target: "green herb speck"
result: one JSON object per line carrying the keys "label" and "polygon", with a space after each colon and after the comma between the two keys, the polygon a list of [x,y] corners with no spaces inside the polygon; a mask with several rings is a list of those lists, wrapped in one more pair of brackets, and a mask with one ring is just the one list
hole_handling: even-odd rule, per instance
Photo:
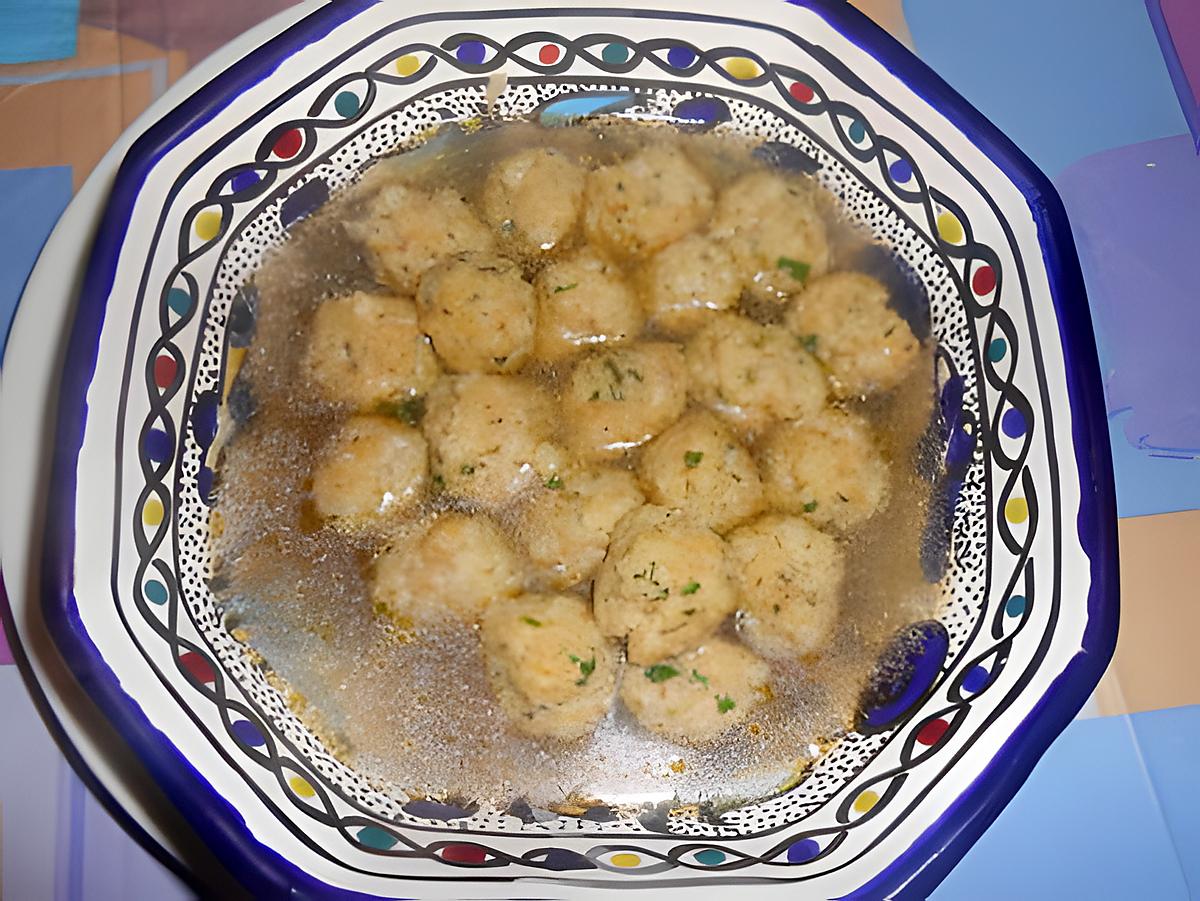
{"label": "green herb speck", "polygon": [[693,580],[686,584],[681,590],[683,595],[688,595],[695,594],[701,587],[700,583]]}
{"label": "green herb speck", "polygon": [[708,677],[701,674],[695,669],[692,669],[689,681],[699,683],[707,687],[709,681]]}
{"label": "green herb speck", "polygon": [[524,615],[520,617],[521,622],[533,627],[541,627],[542,623],[538,620],[527,615]]}
{"label": "green herb speck", "polygon": [[679,671],[673,667],[667,664],[655,664],[645,669],[644,672],[645,677],[654,683],[661,683],[669,679],[679,675]]}
{"label": "green herb speck", "polygon": [[560,476],[556,473],[544,482],[546,488],[553,490],[557,490],[562,488],[564,483]]}
{"label": "green herb speck", "polygon": [[811,269],[810,264],[787,257],[782,256],[777,259],[777,267],[787,271],[797,280],[801,282],[805,281]]}
{"label": "green herb speck", "polygon": [[557,286],[553,289],[553,293],[556,294],[566,292],[574,289],[578,287],[578,283],[572,283],[570,284]]}
{"label": "green herb speck", "polygon": [[472,475],[475,471],[475,466],[470,464],[463,464],[460,469],[461,474],[466,475]]}
{"label": "green herb speck", "polygon": [[423,397],[411,397],[400,401],[384,402],[378,405],[377,410],[378,414],[394,417],[414,426],[419,423],[425,412],[425,405]]}
{"label": "green herb speck", "polygon": [[818,502],[815,500],[808,502],[803,505],[803,511],[806,513],[811,513],[816,510],[818,506]]}
{"label": "green herb speck", "polygon": [[683,458],[687,469],[696,468],[703,459],[704,453],[699,451],[690,450],[685,453]]}
{"label": "green herb speck", "polygon": [[719,713],[724,714],[732,710],[736,707],[736,702],[727,695],[722,696],[718,695],[714,695]]}
{"label": "green herb speck", "polygon": [[576,655],[570,654],[569,659],[578,666],[582,677],[574,682],[578,686],[584,686],[595,669],[596,663],[595,654],[588,660],[583,660]]}
{"label": "green herb speck", "polygon": [[810,354],[815,354],[818,343],[818,336],[814,334],[808,334],[799,338],[799,340],[804,349]]}

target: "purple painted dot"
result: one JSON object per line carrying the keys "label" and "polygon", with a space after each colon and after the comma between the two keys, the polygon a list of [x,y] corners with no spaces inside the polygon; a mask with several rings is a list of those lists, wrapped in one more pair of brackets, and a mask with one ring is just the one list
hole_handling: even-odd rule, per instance
{"label": "purple painted dot", "polygon": [[787,859],[789,863],[796,864],[808,862],[817,856],[820,852],[820,847],[816,841],[812,839],[803,839],[792,844],[787,851]]}
{"label": "purple painted dot", "polygon": [[146,434],[143,441],[145,453],[148,459],[157,462],[163,462],[171,458],[173,450],[171,441],[165,431],[158,429],[151,429]]}
{"label": "purple painted dot", "polygon": [[1027,430],[1027,425],[1025,417],[1020,410],[1013,408],[1005,412],[1001,421],[1001,426],[1004,433],[1009,437],[1015,438],[1024,435]]}
{"label": "purple painted dot", "polygon": [[234,193],[238,193],[247,189],[260,182],[260,175],[253,169],[248,169],[237,173],[232,177],[229,184],[231,189]]}
{"label": "purple painted dot", "polygon": [[694,62],[696,58],[696,53],[689,48],[680,46],[677,46],[670,49],[667,56],[667,60],[670,65],[677,69],[684,69],[690,67]]}
{"label": "purple painted dot", "polygon": [[889,173],[892,179],[898,184],[903,184],[907,182],[912,178],[913,174],[912,165],[906,160],[901,158],[894,161],[889,168]]}
{"label": "purple painted dot", "polygon": [[486,53],[483,43],[476,41],[466,41],[459,45],[456,51],[456,57],[460,62],[472,65],[476,65],[481,64],[484,60]]}
{"label": "purple painted dot", "polygon": [[962,688],[969,692],[974,693],[981,691],[989,682],[991,675],[987,669],[981,665],[977,665],[967,672],[963,679]]}
{"label": "purple painted dot", "polygon": [[231,726],[231,730],[236,738],[245,745],[255,747],[264,745],[266,741],[259,728],[254,724],[248,720],[240,720],[235,722]]}

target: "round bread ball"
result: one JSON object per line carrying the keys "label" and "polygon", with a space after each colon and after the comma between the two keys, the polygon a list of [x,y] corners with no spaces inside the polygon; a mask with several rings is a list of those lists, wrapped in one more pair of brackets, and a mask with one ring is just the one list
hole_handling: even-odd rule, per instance
{"label": "round bread ball", "polygon": [[449,187],[427,190],[400,183],[388,183],[376,190],[367,202],[364,217],[346,224],[347,232],[363,243],[376,276],[401,294],[413,296],[424,273],[445,258],[466,251],[489,251],[494,243],[492,233],[460,195]]}
{"label": "round bread ball", "polygon": [[483,194],[483,210],[489,222],[525,252],[554,250],[569,239],[579,217],[583,193],[584,171],[561,152],[551,148],[534,148],[516,153],[495,164],[488,175]]}
{"label": "round bread ball", "polygon": [[589,240],[617,254],[636,257],[650,254],[702,226],[710,216],[713,205],[713,191],[703,173],[678,148],[657,145],[647,147],[621,162],[595,170],[588,175],[585,190],[584,227]]}
{"label": "round bread ball", "polygon": [[920,345],[906,321],[888,305],[888,290],[881,282],[865,274],[854,272],[836,272],[814,280],[796,298],[786,316],[786,326],[810,345],[815,355],[827,365],[834,376],[839,394],[846,397],[872,394],[894,388],[910,373],[920,357]]}
{"label": "round bread ball", "polygon": [[827,379],[818,362],[807,352],[799,339],[781,326],[760,324],[734,314],[723,314],[714,318],[689,340],[686,351],[690,380],[690,392],[695,400],[711,408],[736,427],[743,430],[758,431],[776,419],[797,418],[817,413],[824,407],[828,391]]}
{"label": "round bread ball", "polygon": [[543,484],[561,469],[563,453],[552,441],[555,411],[551,398],[538,386],[522,377],[474,374],[444,378],[428,396],[426,414],[421,422],[431,450],[431,467],[435,478],[449,493],[491,504],[500,504],[529,487]]}
{"label": "round bread ball", "polygon": [[512,261],[491,254],[465,253],[447,260],[430,269],[421,280],[417,301],[420,324],[432,340],[435,351],[450,370],[457,372],[510,372],[519,369],[532,350],[537,308],[533,287],[523,279],[520,269]]}
{"label": "round bread ball", "polygon": [[569,444],[584,458],[598,460],[616,458],[648,441],[677,419],[686,407],[687,371],[682,350],[678,345],[664,342],[645,342],[598,352],[579,361],[572,371],[563,394],[562,407],[569,433]]}
{"label": "round bread ball", "polygon": [[351,524],[362,524],[392,516],[410,509],[420,500],[428,481],[428,455],[426,442],[420,431],[397,420],[380,416],[352,416],[343,424],[319,459],[312,473],[311,497],[318,516]]}
{"label": "round bread ball", "polygon": [[629,288],[617,267],[589,249],[548,265],[538,276],[535,283],[538,302],[535,353],[542,360],[557,361],[581,350],[598,345],[611,346],[633,338],[642,328],[642,312],[634,292]]}
{"label": "round bread ball", "polygon": [[643,449],[638,465],[638,475],[649,499],[654,504],[682,509],[689,517],[720,533],[759,512],[765,504],[763,488],[755,463],[749,452],[717,417],[706,411],[695,411],[685,415]]}
{"label": "round bread ball", "polygon": [[803,420],[781,422],[765,434],[758,448],[760,468],[767,494],[778,509],[795,514],[802,514],[816,525],[846,532],[864,522],[884,506],[888,497],[888,465],[878,447],[868,424],[860,417],[830,408],[820,415]]}
{"label": "round bread ball", "polygon": [[680,743],[699,744],[711,740],[744,721],[770,694],[768,665],[748,649],[728,639],[713,637],[699,648],[643,668],[629,668],[623,676],[620,691],[621,700],[643,727],[656,734]]}
{"label": "round bread ball", "polygon": [[480,628],[489,679],[501,705],[515,729],[527,735],[569,741],[590,734],[608,711],[616,680],[617,658],[614,647],[603,638],[584,600],[576,596],[527,594],[491,605]]}
{"label": "round bread ball", "polygon": [[428,392],[440,374],[440,367],[429,341],[419,327],[415,304],[410,300],[357,292],[348,296],[326,300],[316,309],[310,329],[305,362],[319,393],[329,400],[368,409],[380,404]]}
{"label": "round bread ball", "polygon": [[710,232],[729,249],[735,260],[745,288],[761,299],[782,300],[801,290],[807,279],[822,275],[829,269],[831,254],[826,229],[818,203],[819,190],[812,178],[781,175],[773,172],[761,171],[745,175],[723,189],[718,200]]}
{"label": "round bread ball", "polygon": [[503,532],[486,516],[448,512],[441,514],[418,533],[386,549],[375,561],[371,578],[371,596],[375,607],[406,626],[451,622],[474,623],[494,600],[515,596],[521,590],[524,567]]}
{"label": "round bread ball", "polygon": [[643,271],[643,298],[647,316],[662,329],[672,335],[687,336],[711,319],[715,312],[736,307],[742,290],[742,278],[731,253],[719,242],[708,236],[692,234],[667,246],[652,257]]}
{"label": "round bread ball", "polygon": [[550,486],[537,494],[523,513],[518,532],[543,583],[555,589],[566,588],[590,578],[605,556],[613,528],[623,515],[645,502],[632,473],[612,467],[568,471],[562,476],[548,480]]}
{"label": "round bread ball", "polygon": [[844,553],[837,541],[800,517],[772,514],[732,531],[727,538],[735,568],[744,618],[741,622],[741,635],[759,653],[772,658],[793,658],[817,652],[826,646],[836,625],[841,599],[845,567]]}
{"label": "round bread ball", "polygon": [[690,520],[680,511],[647,504],[625,515],[615,527],[608,553],[595,576],[593,596],[596,620],[605,635],[627,639],[627,658],[634,664],[647,665],[694,648],[707,639],[736,607],[737,598],[721,538],[709,528]]}

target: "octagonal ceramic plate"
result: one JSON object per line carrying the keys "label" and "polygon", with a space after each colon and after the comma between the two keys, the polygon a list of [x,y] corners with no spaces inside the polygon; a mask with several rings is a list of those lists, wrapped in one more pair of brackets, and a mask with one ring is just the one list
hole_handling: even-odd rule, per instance
{"label": "octagonal ceramic plate", "polygon": [[[1115,515],[1103,408],[1082,282],[1061,205],[1043,176],[982,118],[890,38],[841,2],[743,2],[734,15],[715,2],[543,10],[498,3],[451,3],[417,16],[400,3],[339,2],[321,9],[227,70],[152,128],[127,154],[101,224],[76,317],[64,380],[44,572],[46,620],[69,665],[197,829],[257,895],[308,892],[499,897],[601,888],[683,889],[708,885],[803,886],[812,897],[924,895],[988,823],[1094,686],[1110,656],[1116,625]],[[903,683],[883,687],[860,723],[792,789],[710,818],[590,811],[578,817],[388,796],[327,752],[227,633],[207,584],[212,477],[207,454],[255,314],[244,284],[269,249],[377,159],[439,124],[489,116],[530,118],[547,126],[599,114],[731,130],[758,137],[771,164],[810,172],[841,197],[851,218],[869,227],[924,290],[936,344],[945,470],[928,531],[930,577],[943,585],[941,614],[916,628],[922,640]],[[513,880],[563,883],[515,888]]]}

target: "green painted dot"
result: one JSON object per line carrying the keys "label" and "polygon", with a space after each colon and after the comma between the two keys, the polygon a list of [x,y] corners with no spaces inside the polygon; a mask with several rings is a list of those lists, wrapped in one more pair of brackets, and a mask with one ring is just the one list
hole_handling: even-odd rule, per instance
{"label": "green painted dot", "polygon": [[167,304],[169,308],[179,316],[183,316],[189,313],[192,307],[192,298],[189,292],[180,288],[173,288],[168,292],[167,299]]}
{"label": "green painted dot", "polygon": [[397,844],[398,839],[386,830],[373,826],[368,826],[359,831],[356,837],[359,843],[367,847],[380,850],[387,850]]}
{"label": "green painted dot", "polygon": [[618,64],[623,63],[629,58],[629,49],[625,45],[618,43],[610,43],[602,50],[602,58],[604,62],[611,64]]}
{"label": "green painted dot", "polygon": [[714,849],[705,849],[695,853],[695,858],[698,863],[707,866],[715,866],[724,862],[727,856],[721,851]]}
{"label": "green painted dot", "polygon": [[334,103],[335,110],[341,116],[345,118],[350,118],[357,114],[360,108],[360,99],[354,92],[348,91],[342,91],[336,97]]}
{"label": "green painted dot", "polygon": [[150,580],[145,583],[144,590],[144,594],[147,600],[156,605],[161,606],[167,602],[169,595],[167,588],[160,582],[156,580]]}
{"label": "green painted dot", "polygon": [[862,122],[855,120],[850,126],[848,131],[849,137],[852,142],[857,144],[864,140],[865,136],[865,127]]}
{"label": "green painted dot", "polygon": [[1011,617],[1020,617],[1025,611],[1027,602],[1025,597],[1020,595],[1013,595],[1008,599],[1005,609],[1006,614]]}
{"label": "green painted dot", "polygon": [[988,350],[988,357],[991,362],[998,362],[1003,359],[1007,351],[1007,342],[1002,338],[998,338],[989,343]]}

